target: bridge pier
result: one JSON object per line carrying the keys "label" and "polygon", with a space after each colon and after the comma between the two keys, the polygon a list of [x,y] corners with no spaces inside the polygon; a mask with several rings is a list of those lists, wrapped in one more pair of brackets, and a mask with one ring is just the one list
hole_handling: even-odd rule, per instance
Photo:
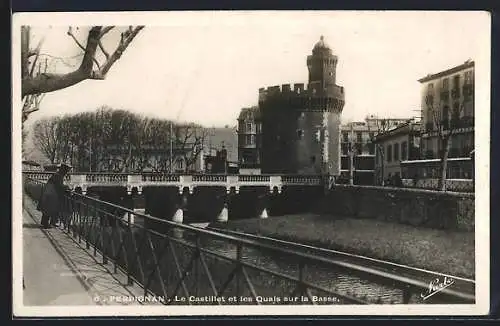
{"label": "bridge pier", "polygon": [[142,186],[138,185],[127,185],[127,194],[131,196],[134,191],[139,195],[143,194],[142,193]]}
{"label": "bridge pier", "polygon": [[226,194],[224,196],[224,201],[223,206],[220,212],[217,217],[217,222],[221,222],[223,223],[228,222],[229,218],[229,208],[235,195],[237,195],[239,191],[239,189],[235,187],[229,187],[231,188],[227,188]]}
{"label": "bridge pier", "polygon": [[257,201],[258,209],[260,212],[259,216],[258,217],[262,219],[265,219],[269,217],[268,210],[269,203],[270,199],[270,194],[268,193],[264,194],[262,194],[258,196]]}
{"label": "bridge pier", "polygon": [[179,193],[175,207],[175,211],[173,216],[172,217],[172,221],[178,223],[183,223],[184,219],[184,213],[188,206],[188,198],[192,193],[193,191],[190,187],[187,193],[185,190],[187,189],[183,188],[179,188]]}

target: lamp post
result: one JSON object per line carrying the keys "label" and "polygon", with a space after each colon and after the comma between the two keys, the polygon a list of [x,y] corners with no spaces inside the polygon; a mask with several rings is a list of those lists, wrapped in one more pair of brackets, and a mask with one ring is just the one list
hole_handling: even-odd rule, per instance
{"label": "lamp post", "polygon": [[89,148],[89,172],[92,172],[92,137],[90,137]]}
{"label": "lamp post", "polygon": [[170,124],[170,159],[169,168],[171,174],[173,170],[173,165],[172,167],[173,161],[173,121],[171,121]]}

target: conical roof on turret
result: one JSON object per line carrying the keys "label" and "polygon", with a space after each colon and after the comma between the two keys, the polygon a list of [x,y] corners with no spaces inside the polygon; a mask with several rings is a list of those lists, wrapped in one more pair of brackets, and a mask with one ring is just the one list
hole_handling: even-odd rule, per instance
{"label": "conical roof on turret", "polygon": [[328,44],[326,44],[325,39],[325,38],[322,34],[318,42],[314,45],[313,52],[319,50],[332,50]]}
{"label": "conical roof on turret", "polygon": [[321,51],[321,52],[325,51],[331,53],[332,51],[328,44],[324,41],[324,36],[321,36],[319,41],[314,45],[313,52],[314,53]]}

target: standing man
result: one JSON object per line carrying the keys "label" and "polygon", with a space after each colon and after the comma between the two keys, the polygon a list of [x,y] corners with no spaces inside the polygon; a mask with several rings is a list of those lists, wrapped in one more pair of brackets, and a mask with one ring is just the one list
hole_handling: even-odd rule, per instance
{"label": "standing man", "polygon": [[42,219],[41,221],[42,227],[46,229],[56,225],[57,222],[62,209],[63,200],[65,189],[63,182],[65,175],[71,170],[71,166],[64,164],[59,164],[57,172],[51,176],[44,187],[37,207],[42,213]]}

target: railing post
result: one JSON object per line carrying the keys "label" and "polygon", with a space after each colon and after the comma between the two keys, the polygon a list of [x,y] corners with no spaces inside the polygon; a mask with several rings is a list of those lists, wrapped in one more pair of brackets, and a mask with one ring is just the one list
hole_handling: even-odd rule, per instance
{"label": "railing post", "polygon": [[75,199],[73,194],[70,194],[70,214],[76,218],[78,218],[79,224],[79,233],[78,231],[79,237],[79,243],[83,242],[82,241],[82,236],[85,227],[83,218],[79,215],[76,215],[75,206]]}
{"label": "railing post", "polygon": [[[127,215],[127,227],[126,225],[127,232],[126,232],[124,240],[123,240],[125,245],[126,237],[126,236],[130,235],[131,239],[131,243],[133,243],[134,238],[133,240],[134,235],[132,229],[130,212],[128,212]],[[133,281],[131,273],[131,269],[129,261],[127,256],[127,284],[128,286],[132,286],[134,282]],[[125,255],[128,255],[128,252],[125,246],[124,244],[124,256]],[[147,228],[147,224],[143,227]]]}
{"label": "railing post", "polygon": [[101,232],[102,254],[102,258],[103,264],[107,264],[108,263],[107,250],[107,245],[108,241],[106,241],[105,236],[107,235],[108,219],[109,217],[104,214],[103,213],[103,217],[101,219]]}
{"label": "railing post", "polygon": [[242,244],[238,242],[237,249],[237,263],[238,265],[236,275],[236,287],[237,303],[240,303],[240,300],[242,296],[241,289],[241,275],[243,271],[242,270]]}
{"label": "railing post", "polygon": [[91,231],[90,229],[91,225],[89,225],[89,215],[88,208],[84,202],[82,198],[80,198],[79,209],[80,215],[82,215],[82,211],[83,211],[84,217],[84,219],[86,223],[86,230],[87,228],[86,235],[86,249],[90,249],[90,237]]}
{"label": "railing post", "polygon": [[[96,226],[95,229],[98,229],[100,226],[102,229],[100,219],[96,214],[96,210],[92,206],[92,210],[90,209],[90,205],[88,204],[87,203],[89,211],[93,211],[94,212],[91,217],[92,217],[93,222],[91,223],[99,223],[99,226]],[[97,249],[98,243],[97,238],[95,235],[93,244],[94,248],[94,256],[97,256]],[[102,233],[101,236],[102,238]]]}
{"label": "railing post", "polygon": [[194,269],[195,287],[195,291],[194,295],[197,296],[199,295],[200,272],[199,270],[200,268],[201,251],[200,236],[197,232],[195,241],[196,243],[196,248],[197,252],[196,259],[194,263]]}
{"label": "railing post", "polygon": [[408,304],[411,298],[411,291],[409,286],[404,286],[402,290],[403,304]]}
{"label": "railing post", "polygon": [[299,285],[298,283],[299,291],[300,295],[307,295],[306,291],[306,287],[304,283],[304,276],[305,264],[303,260],[300,260],[299,263]]}

